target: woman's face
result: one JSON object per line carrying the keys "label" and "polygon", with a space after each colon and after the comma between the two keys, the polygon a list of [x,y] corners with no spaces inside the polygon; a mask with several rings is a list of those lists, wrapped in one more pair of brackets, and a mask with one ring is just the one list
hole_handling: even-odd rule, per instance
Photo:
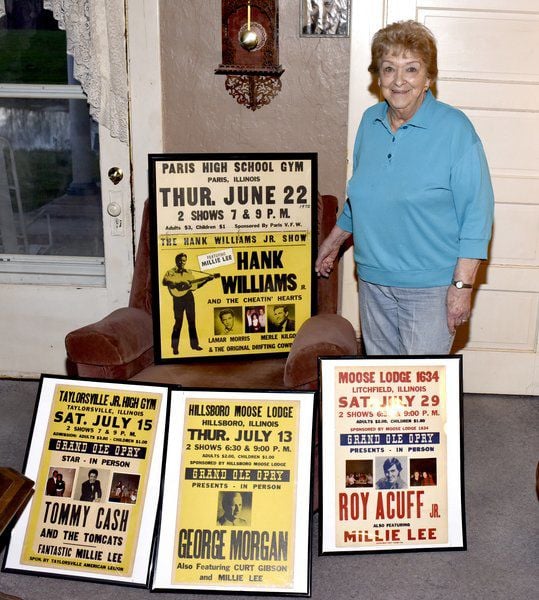
{"label": "woman's face", "polygon": [[404,51],[397,55],[391,54],[385,54],[381,60],[379,72],[379,84],[384,98],[392,109],[397,112],[402,118],[409,119],[414,115],[423,101],[424,93],[430,85],[430,80],[427,74],[426,66],[419,56],[410,52]]}

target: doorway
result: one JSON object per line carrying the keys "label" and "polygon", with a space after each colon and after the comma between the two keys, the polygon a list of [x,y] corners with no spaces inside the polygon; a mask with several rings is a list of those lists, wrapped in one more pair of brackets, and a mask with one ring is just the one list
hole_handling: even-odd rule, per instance
{"label": "doorway", "polygon": [[[102,317],[115,308],[126,304],[133,267],[133,243],[130,159],[129,144],[121,142],[90,117],[86,95],[73,76],[73,61],[66,53],[66,36],[41,0],[16,0],[6,4],[6,15],[0,19],[0,282],[2,301],[0,324],[4,337],[0,355],[0,376],[34,377],[42,373],[66,373],[64,337],[70,330]],[[113,182],[107,176],[112,166],[124,176]]]}
{"label": "doorway", "polygon": [[[398,20],[414,19],[428,26],[437,38],[439,75],[437,81],[437,98],[458,108],[470,118],[483,142],[489,163],[495,196],[495,223],[488,261],[481,266],[470,325],[458,332],[454,350],[463,354],[463,391],[477,393],[539,394],[539,259],[538,146],[532,142],[539,135],[539,87],[539,68],[534,60],[539,32],[539,14],[536,3],[528,0],[514,0],[511,4],[498,0],[379,0],[355,5],[352,15],[349,140],[349,155],[362,111],[378,100],[369,93],[370,76],[366,70],[370,60],[370,40],[378,29]],[[342,314],[358,325],[357,291],[352,258],[349,252],[346,258],[343,292]]]}

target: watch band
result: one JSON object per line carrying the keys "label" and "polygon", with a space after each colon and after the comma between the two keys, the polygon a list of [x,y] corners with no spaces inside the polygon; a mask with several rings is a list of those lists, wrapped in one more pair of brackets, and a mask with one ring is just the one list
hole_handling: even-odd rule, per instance
{"label": "watch band", "polygon": [[467,288],[468,289],[472,289],[474,285],[465,283],[463,281],[459,280],[452,280],[452,285],[459,289]]}

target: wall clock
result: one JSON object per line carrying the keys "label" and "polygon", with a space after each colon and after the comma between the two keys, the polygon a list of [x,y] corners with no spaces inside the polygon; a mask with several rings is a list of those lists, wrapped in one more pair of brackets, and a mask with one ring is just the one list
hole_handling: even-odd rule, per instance
{"label": "wall clock", "polygon": [[280,75],[285,71],[279,63],[278,40],[278,0],[222,0],[222,61],[215,72],[227,76],[226,89],[240,103],[253,110],[270,102],[281,88]]}
{"label": "wall clock", "polygon": [[279,63],[278,40],[278,0],[222,0],[222,62],[215,72],[219,74],[281,75],[284,70]]}

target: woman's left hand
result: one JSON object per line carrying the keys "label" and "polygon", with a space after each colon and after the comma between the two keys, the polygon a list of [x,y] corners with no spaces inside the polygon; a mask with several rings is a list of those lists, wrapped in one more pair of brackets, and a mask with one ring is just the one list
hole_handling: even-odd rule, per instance
{"label": "woman's left hand", "polygon": [[[447,322],[450,333],[454,335],[457,327],[468,321],[471,312],[472,288],[464,288],[458,289],[454,285],[450,285],[448,289],[446,302],[447,306]],[[457,281],[461,280],[469,284],[473,284],[481,261],[479,259],[465,258],[462,257],[458,259],[453,275],[453,279]]]}
{"label": "woman's left hand", "polygon": [[471,309],[471,303],[472,289],[458,289],[454,286],[450,284],[447,294],[447,320],[448,328],[451,334],[455,334],[457,327],[467,322],[470,317]]}

